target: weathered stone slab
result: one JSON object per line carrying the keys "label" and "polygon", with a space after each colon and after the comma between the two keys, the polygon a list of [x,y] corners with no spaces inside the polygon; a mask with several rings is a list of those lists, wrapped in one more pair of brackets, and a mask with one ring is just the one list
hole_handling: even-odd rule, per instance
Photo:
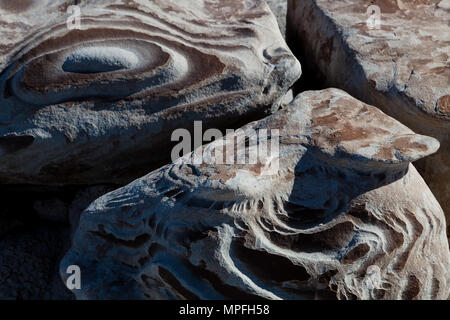
{"label": "weathered stone slab", "polygon": [[[61,263],[62,277],[68,265],[79,265],[84,276],[82,289],[74,292],[80,299],[221,299],[225,298],[310,299],[446,299],[449,293],[448,272],[450,263],[443,211],[423,180],[410,162],[436,152],[439,146],[438,140],[417,134],[374,107],[362,103],[338,89],[302,93],[289,105],[268,118],[243,126],[241,135],[236,133],[215,141],[140,179],[97,200],[83,213],[71,248]],[[257,163],[239,162],[268,141],[279,141],[278,152],[262,157]],[[220,164],[224,154],[219,152],[224,144],[234,163]],[[236,138],[244,139],[245,144],[234,144]]]}
{"label": "weathered stone slab", "polygon": [[[339,87],[365,102],[376,106],[417,132],[437,138],[441,143],[441,148],[438,153],[419,162],[416,165],[444,209],[449,219],[450,211],[450,70],[450,27],[449,22],[450,8],[447,0],[381,0],[371,1],[349,0],[336,1],[332,0],[290,0],[288,8],[288,32],[292,48],[296,50],[303,59],[302,63],[310,67],[309,74],[318,76],[325,87]],[[370,4],[378,6],[380,13],[378,21],[376,7],[369,8]]]}
{"label": "weathered stone slab", "polygon": [[63,184],[125,183],[140,176],[170,160],[170,136],[176,128],[192,129],[194,120],[202,120],[204,127],[231,128],[264,116],[265,112],[279,105],[284,95],[301,73],[300,65],[288,48],[277,26],[276,20],[266,3],[261,0],[216,1],[212,0],[148,1],[134,0],[81,1],[79,5],[81,17],[80,29],[76,29],[75,9],[67,13],[68,8],[74,1],[5,1],[0,6],[0,178],[1,183]]}

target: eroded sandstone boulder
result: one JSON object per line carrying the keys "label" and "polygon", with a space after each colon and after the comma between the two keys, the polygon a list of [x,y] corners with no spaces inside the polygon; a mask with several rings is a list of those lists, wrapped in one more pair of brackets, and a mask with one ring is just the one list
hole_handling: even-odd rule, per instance
{"label": "eroded sandstone boulder", "polygon": [[279,105],[283,96],[301,73],[300,65],[288,48],[277,26],[276,20],[266,3],[261,0],[236,0],[226,1],[204,0],[156,1],[92,0],[79,2],[81,18],[80,25],[76,23],[76,9],[67,10],[73,1],[3,1],[0,6],[0,179],[0,183],[69,184],[93,184],[103,182],[124,183],[141,176],[153,168],[170,161],[170,136],[177,127],[192,130],[193,120],[202,120],[204,127],[231,128],[263,116],[266,111]]}
{"label": "eroded sandstone boulder", "polygon": [[289,0],[288,11],[288,32],[292,48],[298,52],[303,64],[309,67],[309,74],[319,76],[319,82],[325,87],[339,87],[361,100],[377,107],[417,132],[437,138],[441,144],[441,151],[415,164],[446,212],[450,227],[450,76],[449,60],[450,52],[450,29],[449,22],[450,8],[448,0],[377,0],[371,1],[349,0],[336,1],[332,0]]}
{"label": "eroded sandstone boulder", "polygon": [[[367,105],[336,89],[304,92],[287,107],[264,119],[244,126],[242,130],[198,149],[174,162],[98,199],[83,213],[71,248],[61,263],[61,275],[66,278],[65,270],[70,265],[79,265],[83,276],[82,289],[74,292],[79,299],[230,299],[253,298],[282,299],[442,299],[448,297],[450,260],[443,211],[423,180],[411,163],[438,150],[439,144],[435,139],[417,134],[372,106]],[[261,149],[259,154],[256,162],[249,162],[254,152]],[[278,140],[278,148],[271,147]]]}

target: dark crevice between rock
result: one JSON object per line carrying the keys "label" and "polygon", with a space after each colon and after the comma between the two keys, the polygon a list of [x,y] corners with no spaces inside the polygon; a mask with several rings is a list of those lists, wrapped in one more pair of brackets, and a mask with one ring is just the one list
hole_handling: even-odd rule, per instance
{"label": "dark crevice between rock", "polygon": [[294,97],[301,93],[305,91],[314,90],[320,90],[327,89],[326,80],[322,73],[318,72],[317,66],[315,64],[307,55],[304,50],[302,50],[303,45],[298,42],[297,36],[293,30],[288,27],[286,31],[286,40],[288,45],[293,53],[297,58],[300,62],[302,67],[302,75],[300,79],[295,83],[293,87]]}
{"label": "dark crevice between rock", "polygon": [[73,224],[77,224],[80,213],[94,200],[103,194],[119,186],[80,186],[50,187],[26,185],[0,185],[0,193],[2,197],[2,205],[0,209],[0,299],[13,300],[72,300],[76,298],[65,286],[59,275],[59,263],[70,246],[74,228]]}

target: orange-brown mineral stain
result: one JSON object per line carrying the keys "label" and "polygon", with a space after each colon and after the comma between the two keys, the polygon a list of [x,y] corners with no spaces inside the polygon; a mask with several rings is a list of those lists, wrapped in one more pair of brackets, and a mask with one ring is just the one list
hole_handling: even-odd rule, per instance
{"label": "orange-brown mineral stain", "polygon": [[445,95],[438,100],[437,108],[440,113],[449,114],[450,114],[450,95]]}

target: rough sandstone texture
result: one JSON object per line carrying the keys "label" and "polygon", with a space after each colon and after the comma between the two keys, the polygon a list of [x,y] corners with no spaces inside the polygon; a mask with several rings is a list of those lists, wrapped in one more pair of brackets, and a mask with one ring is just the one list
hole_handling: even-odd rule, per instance
{"label": "rough sandstone texture", "polygon": [[[319,82],[326,87],[340,87],[362,101],[378,107],[416,132],[437,138],[441,144],[440,152],[415,164],[447,214],[448,227],[450,225],[450,59],[450,4],[448,0],[375,0],[371,1],[349,0],[289,0],[288,11],[288,33],[292,48],[298,52],[304,65],[308,65],[310,74],[319,76]],[[381,10],[381,22],[380,29],[369,29],[367,23],[369,17],[366,13],[369,5],[378,5]]]}
{"label": "rough sandstone texture", "polygon": [[300,65],[287,46],[277,26],[276,19],[265,2],[261,0],[231,0],[227,1],[207,0],[153,1],[133,0],[83,1],[79,3],[81,10],[81,30],[68,28],[66,22],[70,15],[66,11],[73,1],[3,1],[0,5],[0,183],[66,184],[126,183],[169,161],[171,133],[178,128],[192,129],[194,120],[202,120],[204,127],[232,128],[262,117],[272,108],[277,108],[286,92],[301,75]]}
{"label": "rough sandstone texture", "polygon": [[[71,248],[61,263],[61,272],[73,264],[79,265],[84,276],[82,289],[74,292],[79,299],[220,299],[224,298],[311,299],[444,299],[449,295],[449,255],[443,211],[423,180],[411,163],[438,150],[439,144],[436,139],[416,134],[378,109],[358,101],[341,90],[330,89],[322,91],[308,91],[299,96],[288,106],[271,116],[243,127],[246,136],[236,135],[247,143],[234,145],[234,135],[213,142],[131,183],[96,200],[83,214]],[[221,164],[220,146],[225,145],[227,150],[234,150],[235,163],[266,142],[275,140],[273,128],[280,130],[279,153],[271,153],[255,164]],[[266,133],[255,136],[254,130],[270,129]],[[195,155],[202,157],[202,164],[194,164]]]}

